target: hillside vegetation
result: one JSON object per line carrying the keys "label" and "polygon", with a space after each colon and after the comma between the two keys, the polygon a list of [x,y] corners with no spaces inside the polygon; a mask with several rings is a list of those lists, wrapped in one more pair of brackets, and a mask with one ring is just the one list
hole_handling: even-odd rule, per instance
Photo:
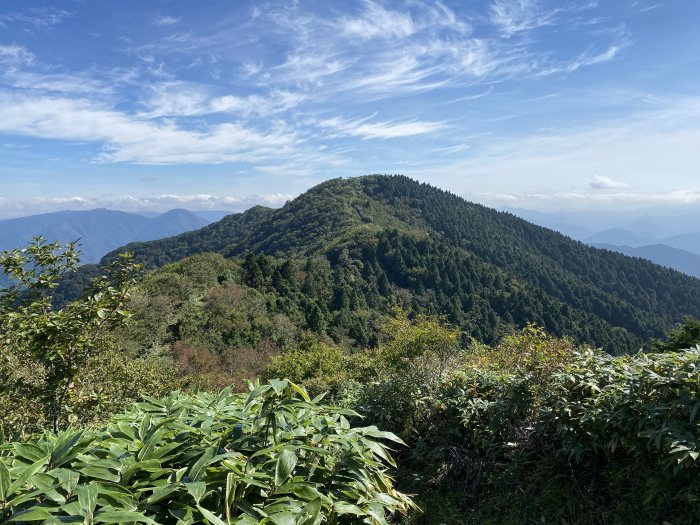
{"label": "hillside vegetation", "polygon": [[686,315],[700,317],[700,281],[641,260],[593,248],[507,214],[471,203],[454,195],[400,176],[372,176],[326,181],[278,210],[257,207],[196,231],[163,240],[128,245],[121,250],[134,251],[136,259],[152,269],[197,253],[212,252],[242,260],[249,254],[266,255],[274,259],[258,259],[259,272],[248,283],[261,292],[273,293],[293,302],[301,301],[304,318],[320,317],[329,330],[349,332],[345,312],[387,313],[385,306],[406,305],[418,312],[445,314],[468,335],[488,343],[532,321],[552,333],[605,348],[614,353],[637,350],[651,337],[659,337]]}
{"label": "hillside vegetation", "polygon": [[[154,267],[134,284],[135,266],[130,256],[113,257],[78,273],[75,247],[36,241],[25,249],[2,254],[0,265],[22,285],[0,292],[0,523],[130,523],[322,525],[403,523],[407,524],[694,524],[700,522],[700,329],[697,280],[638,260],[595,249],[401,177],[369,177],[325,183],[279,210],[255,209],[185,236],[136,246],[136,257]],[[74,285],[96,275],[83,297],[66,301],[67,275]],[[201,237],[209,249],[197,254],[195,238]],[[221,243],[232,228],[240,234]]]}

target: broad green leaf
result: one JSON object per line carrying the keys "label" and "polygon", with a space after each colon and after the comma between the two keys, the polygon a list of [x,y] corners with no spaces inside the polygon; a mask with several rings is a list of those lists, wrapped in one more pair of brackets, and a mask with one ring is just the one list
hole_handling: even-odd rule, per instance
{"label": "broad green leaf", "polygon": [[12,515],[12,517],[7,521],[44,521],[52,517],[51,513],[48,509],[41,507],[35,507],[22,511]]}
{"label": "broad green leaf", "polygon": [[84,476],[107,481],[120,482],[120,476],[109,469],[104,467],[94,466],[86,466],[79,469],[79,472]]}
{"label": "broad green leaf", "polygon": [[8,496],[10,485],[10,475],[9,471],[0,457],[0,501],[5,501]]}
{"label": "broad green leaf", "polygon": [[295,525],[296,521],[295,515],[290,512],[277,512],[279,513],[270,514],[269,519],[276,525]]}
{"label": "broad green leaf", "polygon": [[395,461],[391,457],[386,450],[382,445],[374,441],[370,440],[364,440],[363,443],[365,445],[374,453],[389,464],[395,467],[396,465]]}
{"label": "broad green leaf", "polygon": [[210,447],[205,451],[197,462],[193,465],[188,474],[188,477],[193,481],[198,481],[205,471],[208,464],[215,454],[216,450],[214,447]]}
{"label": "broad green leaf", "polygon": [[64,432],[59,435],[57,441],[51,454],[51,464],[54,468],[59,467],[76,456],[81,451],[76,445],[84,435],[84,431],[80,431],[78,432]]}
{"label": "broad green leaf", "polygon": [[66,497],[57,490],[60,488],[60,483],[58,479],[52,475],[40,472],[37,472],[31,479],[32,485],[41,492],[42,496],[47,498],[52,501],[61,504],[66,503]]}
{"label": "broad green leaf", "polygon": [[34,444],[30,443],[13,443],[12,445],[18,457],[25,459],[30,462],[36,462],[48,457],[50,455],[40,447]]}
{"label": "broad green leaf", "polygon": [[297,463],[298,458],[293,451],[289,449],[284,449],[278,458],[275,469],[275,485],[279,486],[285,482],[292,472]]}
{"label": "broad green leaf", "polygon": [[139,427],[139,439],[143,442],[146,438],[147,433],[150,426],[151,420],[151,415],[147,413],[143,418]]}
{"label": "broad green leaf", "polygon": [[146,516],[139,512],[132,511],[112,510],[102,510],[97,513],[94,518],[94,522],[111,524],[112,523],[121,523],[136,522],[147,523],[151,525],[157,525],[156,521]]}
{"label": "broad green leaf", "polygon": [[76,492],[78,497],[78,500],[84,516],[92,516],[97,505],[97,498],[98,492],[97,487],[93,484],[89,484],[87,485],[83,485],[77,488]]}
{"label": "broad green leaf", "polygon": [[377,427],[372,426],[361,429],[363,435],[381,439],[387,439],[391,441],[395,442],[399,444],[405,445],[404,441],[400,438],[391,432],[381,431],[376,428]]}
{"label": "broad green leaf", "polygon": [[363,516],[367,513],[361,509],[361,508],[354,504],[348,503],[344,501],[336,501],[333,505],[334,510],[338,515],[349,514],[359,516]]}
{"label": "broad green leaf", "polygon": [[280,394],[285,390],[289,383],[285,380],[274,379],[270,379],[270,384],[275,392],[275,393]]}
{"label": "broad green leaf", "polygon": [[301,387],[293,382],[288,380],[289,385],[296,391],[297,391],[306,402],[311,402],[311,400],[306,390]]}
{"label": "broad green leaf", "polygon": [[198,504],[204,495],[206,491],[206,482],[190,482],[184,484],[189,494],[195,499],[195,503]]}
{"label": "broad green leaf", "polygon": [[198,510],[200,511],[202,515],[210,524],[215,525],[227,525],[225,521],[218,517],[210,511],[199,505],[197,505]]}
{"label": "broad green leaf", "polygon": [[297,525],[319,525],[323,517],[321,513],[322,504],[320,499],[315,499],[307,504],[303,511],[298,516],[296,521]]}
{"label": "broad green leaf", "polygon": [[47,456],[27,467],[21,472],[17,478],[10,486],[5,497],[8,498],[11,496],[17,491],[35,474],[44,467],[49,457]]}

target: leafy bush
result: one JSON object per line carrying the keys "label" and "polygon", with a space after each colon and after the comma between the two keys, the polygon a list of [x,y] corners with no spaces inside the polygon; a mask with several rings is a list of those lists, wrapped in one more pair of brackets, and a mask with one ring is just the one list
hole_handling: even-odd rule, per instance
{"label": "leafy bush", "polygon": [[556,350],[566,344],[526,329],[521,335],[508,337],[503,343],[526,342],[531,354],[513,360],[502,345],[493,350],[492,362],[483,347],[476,354],[480,367],[465,365],[444,384],[419,434],[426,437],[416,443],[404,463],[416,474],[423,497],[429,502],[435,489],[449,495],[454,509],[462,509],[468,523],[520,523],[533,521],[586,524],[595,523],[698,523],[700,516],[700,348],[670,353],[615,357],[591,349],[573,349],[566,355]]}
{"label": "leafy bush", "polygon": [[[58,309],[53,309],[53,294],[63,276],[76,270],[80,258],[74,242],[62,246],[58,243],[48,243],[41,237],[36,237],[25,249],[0,252],[0,275],[7,275],[14,285],[0,290],[0,348],[5,356],[0,363],[0,398],[27,397],[40,407],[40,421],[46,421],[56,433],[65,420],[66,401],[74,378],[93,357],[105,348],[105,335],[107,331],[124,325],[130,315],[126,307],[129,299],[129,291],[141,267],[132,263],[130,255],[122,255],[107,268],[107,275],[93,279],[90,289],[84,298],[69,303]],[[24,371],[17,373],[9,365],[13,362],[21,365]],[[0,412],[0,422],[9,418]],[[14,416],[15,422],[22,419],[21,415]]]}
{"label": "leafy bush", "polygon": [[366,352],[345,353],[337,346],[320,341],[312,333],[305,333],[294,347],[274,357],[265,372],[265,377],[287,377],[291,380],[302,384],[314,395],[325,393],[329,394],[331,398],[336,400],[347,395],[357,383],[366,379],[367,373],[374,373],[374,363],[371,357]]}
{"label": "leafy bush", "polygon": [[444,379],[456,363],[460,352],[458,341],[460,332],[446,323],[442,317],[419,315],[414,319],[410,319],[406,311],[396,308],[394,318],[387,321],[385,329],[385,340],[377,349],[374,361],[376,371],[372,381],[362,386],[356,396],[357,407],[374,423],[398,433],[410,444],[425,427],[425,421],[430,419]]}
{"label": "leafy bush", "polygon": [[273,525],[317,525],[322,522],[338,524],[354,523],[385,524],[387,514],[412,508],[411,499],[395,490],[386,469],[394,463],[382,439],[402,443],[398,438],[375,427],[352,428],[345,416],[357,416],[354,412],[321,405],[293,383],[273,379],[269,384],[254,386],[248,394],[232,394],[228,389],[216,394],[185,395],[175,392],[163,400],[148,398],[126,414],[118,416],[102,429],[45,433],[25,441],[0,444],[0,522],[28,523],[39,520],[48,523],[207,523],[212,525],[269,523]]}
{"label": "leafy bush", "polygon": [[551,392],[552,400],[542,417],[546,429],[559,439],[558,452],[577,461],[583,460],[586,455],[603,455],[624,454],[656,457],[659,466],[677,472],[683,469],[696,469],[700,475],[700,364],[700,347],[680,352],[661,354],[637,354],[633,356],[613,357],[599,351],[590,350],[576,354],[569,365],[559,374]]}
{"label": "leafy bush", "polygon": [[653,340],[651,346],[652,350],[659,352],[668,352],[686,349],[700,345],[700,320],[690,317],[686,317],[682,323],[678,325],[669,332],[666,341],[658,340]]}
{"label": "leafy bush", "polygon": [[238,391],[244,390],[248,380],[260,377],[278,351],[275,345],[268,340],[263,340],[258,348],[243,347],[227,349],[220,353],[216,353],[203,347],[192,346],[179,341],[172,344],[172,352],[180,379],[190,384],[196,384],[207,390],[219,390],[230,385]]}

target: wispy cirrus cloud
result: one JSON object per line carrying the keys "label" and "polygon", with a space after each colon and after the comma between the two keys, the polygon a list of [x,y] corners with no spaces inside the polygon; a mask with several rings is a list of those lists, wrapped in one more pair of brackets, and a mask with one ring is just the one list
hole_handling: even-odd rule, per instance
{"label": "wispy cirrus cloud", "polygon": [[572,73],[583,67],[591,66],[608,62],[613,60],[627,47],[632,44],[628,36],[626,36],[619,39],[615,44],[611,45],[603,51],[596,53],[589,49],[565,63],[544,68],[536,73],[537,76],[546,76],[558,73]]}
{"label": "wispy cirrus cloud", "polygon": [[72,12],[60,8],[49,6],[31,7],[23,11],[19,11],[0,13],[0,27],[6,27],[12,24],[17,24],[29,27],[35,29],[44,29],[58,25],[65,19],[73,15]]}
{"label": "wispy cirrus cloud", "polygon": [[495,0],[491,3],[489,11],[490,20],[501,32],[507,36],[511,36],[523,32],[530,31],[537,28],[554,24],[559,8],[550,9],[544,8],[539,0]]}
{"label": "wispy cirrus cloud", "polygon": [[333,130],[340,136],[353,136],[360,137],[364,139],[388,139],[408,137],[433,133],[445,129],[448,125],[443,122],[414,121],[396,122],[370,122],[374,115],[363,119],[349,120],[338,118],[331,118],[320,121],[316,124],[322,128],[328,128]]}
{"label": "wispy cirrus cloud", "polygon": [[[221,10],[227,14],[199,25],[184,10],[174,16],[168,6],[144,18],[138,31],[120,39],[119,54],[128,61],[110,69],[92,63],[83,69],[70,68],[33,54],[37,49],[0,42],[0,63],[11,66],[0,70],[0,134],[87,143],[95,151],[87,160],[94,163],[185,164],[245,163],[255,173],[310,175],[354,164],[358,158],[372,159],[372,141],[378,141],[378,150],[412,137],[441,138],[448,127],[464,125],[461,137],[478,133],[506,118],[499,114],[464,117],[459,125],[460,109],[488,103],[508,90],[501,86],[519,81],[541,82],[542,76],[557,75],[557,79],[617,59],[632,40],[619,20],[595,23],[595,35],[581,20],[587,18],[587,4],[541,2],[537,0],[493,0],[466,6],[433,0],[423,2],[363,0],[344,6],[316,6],[299,2],[272,2],[264,9],[248,6]],[[72,14],[64,11],[20,12],[27,25],[30,16],[44,15],[44,27],[53,27]],[[451,156],[472,149],[472,142],[427,147]],[[570,45],[559,49],[555,36],[569,30],[577,33]],[[406,165],[417,166],[424,160],[415,158]],[[347,116],[374,114],[370,119]]]}
{"label": "wispy cirrus cloud", "polygon": [[143,103],[147,108],[145,115],[152,117],[187,117],[208,115],[218,113],[230,113],[242,115],[252,115],[267,116],[286,111],[301,104],[307,97],[304,93],[275,89],[266,95],[255,94],[246,96],[228,95],[212,95],[213,88],[202,84],[177,81],[169,81],[155,84],[150,87],[151,94]]}
{"label": "wispy cirrus cloud", "polygon": [[349,36],[367,40],[378,37],[387,38],[404,38],[413,34],[416,29],[410,13],[387,9],[383,6],[374,2],[368,1],[361,15],[356,17],[341,17],[338,23],[340,30]]}
{"label": "wispy cirrus cloud", "polygon": [[0,64],[4,64],[6,66],[10,66],[31,65],[36,58],[34,54],[28,51],[25,47],[17,45],[0,45]]}
{"label": "wispy cirrus cloud", "polygon": [[[460,16],[441,2],[407,3],[402,9],[392,8],[371,0],[365,0],[359,12],[333,19],[317,17],[291,8],[262,15],[275,27],[276,36],[286,27],[289,51],[281,64],[248,64],[250,78],[264,85],[291,85],[314,90],[318,97],[351,96],[370,93],[374,100],[441,89],[510,79],[520,76],[546,76],[563,72],[572,73],[581,68],[600,64],[613,59],[630,43],[628,34],[608,33],[606,45],[601,52],[601,35],[576,53],[562,57],[543,47],[540,41],[531,38],[529,33],[538,28],[580,30],[581,13],[593,7],[595,3],[575,4],[546,7],[537,0],[494,0],[488,4],[486,16],[496,31],[474,33],[472,21]],[[374,41],[371,47],[366,45],[368,40]]]}

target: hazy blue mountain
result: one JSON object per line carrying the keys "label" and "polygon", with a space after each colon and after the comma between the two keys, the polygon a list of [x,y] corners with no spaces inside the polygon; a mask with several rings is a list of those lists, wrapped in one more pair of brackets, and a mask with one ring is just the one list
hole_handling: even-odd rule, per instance
{"label": "hazy blue mountain", "polygon": [[116,248],[130,242],[152,240],[172,236],[208,225],[211,221],[185,210],[175,209],[152,218],[137,214],[104,209],[95,209],[86,211],[65,211],[24,217],[0,221],[0,250],[8,250],[24,246],[32,237],[41,235],[50,241],[58,240],[63,243],[78,240],[82,253],[82,263],[96,262],[107,253]]}
{"label": "hazy blue mountain", "polygon": [[203,218],[209,222],[216,222],[222,219],[226,216],[235,213],[235,212],[228,210],[195,210],[191,213]]}
{"label": "hazy blue mountain", "polygon": [[590,212],[542,212],[524,209],[504,208],[503,210],[543,227],[549,228],[580,241],[593,245],[607,244],[612,246],[637,248],[663,245],[700,255],[700,227],[697,219],[700,215],[700,207],[688,205],[676,210],[669,208],[656,208],[607,212],[602,211]]}
{"label": "hazy blue mountain", "polygon": [[576,215],[567,215],[535,211],[533,210],[506,207],[501,210],[510,213],[535,224],[551,229],[575,239],[581,240],[596,233],[600,229],[584,221],[583,218]]}
{"label": "hazy blue mountain", "polygon": [[700,278],[700,255],[684,250],[676,248],[663,244],[659,244],[637,247],[623,246],[601,243],[597,243],[592,246],[606,249],[624,254],[629,256],[642,258],[663,266],[675,269],[688,275]]}
{"label": "hazy blue mountain", "polygon": [[697,219],[700,215],[700,205],[689,204],[673,206],[620,210],[558,211],[544,212],[518,208],[503,208],[507,211],[536,224],[550,228],[582,241],[596,233],[612,229],[628,231],[647,240],[646,245],[658,243],[669,244],[662,239],[700,230]]}
{"label": "hazy blue mountain", "polygon": [[700,255],[700,232],[692,232],[690,233],[685,233],[669,237],[663,239],[663,243],[673,247],[681,249]]}
{"label": "hazy blue mountain", "polygon": [[607,244],[620,246],[637,247],[654,244],[654,240],[637,234],[627,230],[614,228],[599,232],[582,240],[589,244]]}

